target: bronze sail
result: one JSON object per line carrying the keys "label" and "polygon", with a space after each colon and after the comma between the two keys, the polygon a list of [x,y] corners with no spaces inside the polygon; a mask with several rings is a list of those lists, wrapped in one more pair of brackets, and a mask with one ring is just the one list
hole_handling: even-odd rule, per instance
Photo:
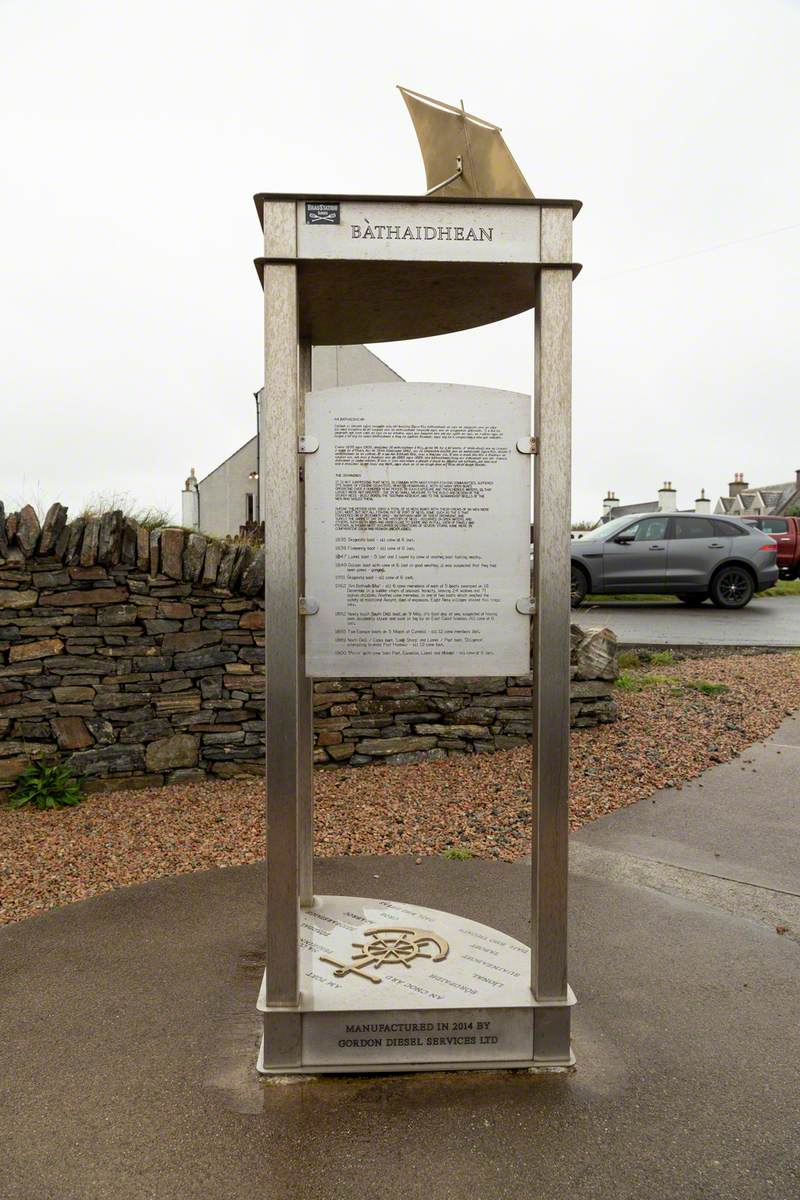
{"label": "bronze sail", "polygon": [[533,194],[504,140],[499,126],[466,112],[463,107],[457,108],[399,86],[415,128],[426,170],[428,194],[469,198],[533,199]]}

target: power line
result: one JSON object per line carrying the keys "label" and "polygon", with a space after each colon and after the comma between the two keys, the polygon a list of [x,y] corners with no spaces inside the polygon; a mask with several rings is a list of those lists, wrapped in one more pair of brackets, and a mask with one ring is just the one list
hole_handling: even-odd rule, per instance
{"label": "power line", "polygon": [[691,258],[711,253],[775,235],[795,230],[800,228],[800,222],[704,248],[653,262],[627,268],[599,277],[593,280],[587,280],[586,284],[603,282],[633,273],[648,270],[682,261]]}

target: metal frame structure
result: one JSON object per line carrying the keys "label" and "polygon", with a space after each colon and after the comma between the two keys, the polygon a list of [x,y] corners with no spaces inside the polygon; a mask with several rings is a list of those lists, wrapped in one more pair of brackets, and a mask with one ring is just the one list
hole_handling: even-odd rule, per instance
{"label": "metal frame structure", "polygon": [[[390,291],[399,277],[395,259],[370,261],[371,293],[362,295],[365,264],[352,262],[355,290],[347,291],[348,261],[313,260],[298,250],[298,228],[304,204],[315,197],[281,194],[255,197],[264,232],[264,256],[256,261],[264,289],[265,358],[260,471],[265,482],[266,576],[266,719],[267,929],[265,1059],[273,1070],[300,1062],[299,913],[313,902],[312,681],[305,675],[303,598],[304,528],[303,465],[304,399],[311,386],[311,343],[375,341],[375,309],[393,341]],[[572,221],[580,206],[572,201],[450,201],[460,208],[536,209],[539,243],[530,245],[526,261],[499,259],[486,265],[486,319],[476,319],[475,277],[466,262],[438,262],[437,277],[448,293],[450,327],[466,328],[534,307],[535,311],[534,396],[534,499],[532,811],[533,815],[531,988],[535,1005],[534,1065],[565,1065],[570,1062],[570,993],[567,982],[567,879],[570,613],[571,293],[577,266],[572,263]],[[419,266],[418,331],[409,333],[409,313],[403,311],[401,337],[439,331],[441,286],[431,291],[425,262],[401,263],[404,280]],[[433,197],[323,197],[333,205],[347,199],[359,205],[414,204],[424,214],[443,201]],[[513,292],[503,293],[505,310],[498,314],[497,297],[508,277],[514,280]]]}

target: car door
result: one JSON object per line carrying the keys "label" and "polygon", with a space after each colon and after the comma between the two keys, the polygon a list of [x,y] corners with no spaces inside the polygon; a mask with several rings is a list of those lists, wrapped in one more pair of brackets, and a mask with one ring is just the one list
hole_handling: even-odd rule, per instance
{"label": "car door", "polygon": [[794,542],[787,518],[763,517],[757,521],[758,527],[774,539],[777,544],[777,560],[780,567],[789,566],[793,560]]}
{"label": "car door", "polygon": [[707,587],[716,565],[729,556],[731,537],[719,532],[723,524],[708,517],[675,514],[672,518],[672,525],[667,554],[666,590],[676,587],[699,591]]}
{"label": "car door", "polygon": [[603,554],[604,591],[633,591],[656,592],[663,589],[666,574],[667,542],[669,518],[665,516],[641,517],[615,536],[604,543]]}

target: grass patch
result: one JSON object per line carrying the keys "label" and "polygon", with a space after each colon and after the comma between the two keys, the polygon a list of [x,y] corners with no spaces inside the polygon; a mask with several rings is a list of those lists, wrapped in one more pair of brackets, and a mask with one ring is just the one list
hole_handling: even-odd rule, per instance
{"label": "grass patch", "polygon": [[616,681],[616,686],[627,691],[638,692],[654,686],[665,684],[670,682],[669,678],[663,675],[645,672],[632,673],[623,671],[619,675]]}
{"label": "grass patch", "polygon": [[135,521],[139,525],[151,531],[161,527],[168,527],[172,525],[172,514],[158,507],[140,505],[129,493],[101,492],[92,494],[82,507],[79,515],[84,520],[96,519],[108,512],[121,511],[124,518]]}
{"label": "grass patch", "polygon": [[672,665],[677,661],[672,651],[625,650],[618,653],[618,666],[624,670],[639,669],[650,665],[663,666]]}
{"label": "grass patch", "polygon": [[641,677],[624,671],[619,674],[615,684],[616,687],[626,691],[641,691],[644,685]]}
{"label": "grass patch", "polygon": [[[672,595],[650,594],[610,594],[587,594],[585,602],[590,603],[607,604],[611,602],[648,602],[661,603],[670,602],[676,598]],[[800,596],[800,579],[795,580],[778,580],[773,587],[757,593],[758,596]]]}
{"label": "grass patch", "polygon": [[585,602],[589,602],[605,604],[611,601],[638,602],[656,602],[661,603],[674,600],[674,596],[670,595],[644,594],[620,594],[610,593],[608,594],[588,594],[585,598]]}
{"label": "grass patch", "polygon": [[763,592],[758,595],[771,596],[775,595],[782,596],[796,596],[800,595],[800,579],[795,580],[778,580],[776,584],[771,588]]}
{"label": "grass patch", "polygon": [[727,684],[715,683],[699,680],[693,680],[691,681],[686,681],[684,685],[686,688],[694,690],[708,696],[716,696],[727,692],[730,690]]}
{"label": "grass patch", "polygon": [[441,856],[446,859],[460,861],[464,861],[474,858],[473,852],[468,849],[461,847],[449,847],[441,852]]}
{"label": "grass patch", "polygon": [[[701,680],[681,680],[662,674],[642,669],[621,670],[615,685],[623,691],[638,692],[661,685],[669,685],[672,696],[679,696],[688,689],[710,697],[721,695],[729,691],[728,685]],[[664,651],[653,655],[649,661],[659,665],[669,665],[675,661],[670,651]],[[638,658],[635,652],[628,652],[628,661],[626,665],[635,668],[637,663],[629,660]]]}

